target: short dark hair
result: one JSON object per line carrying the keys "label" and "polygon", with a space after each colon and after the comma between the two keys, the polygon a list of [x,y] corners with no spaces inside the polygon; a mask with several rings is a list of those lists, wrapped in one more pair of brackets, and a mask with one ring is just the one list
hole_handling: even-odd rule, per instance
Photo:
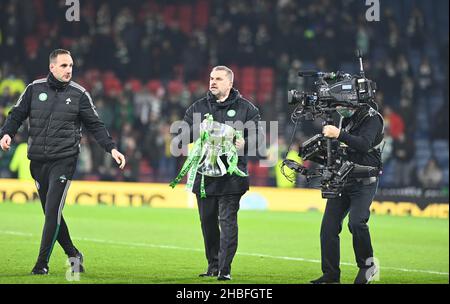
{"label": "short dark hair", "polygon": [[52,51],[49,56],[49,60],[50,62],[54,62],[56,59],[58,55],[64,54],[71,55],[70,51],[63,49],[56,49]]}

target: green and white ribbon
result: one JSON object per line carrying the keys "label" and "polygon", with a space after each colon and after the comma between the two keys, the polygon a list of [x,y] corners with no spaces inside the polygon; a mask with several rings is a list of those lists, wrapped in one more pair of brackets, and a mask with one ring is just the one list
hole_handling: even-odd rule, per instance
{"label": "green and white ribbon", "polygon": [[[187,173],[188,177],[186,185],[186,190],[192,191],[199,166],[202,159],[208,151],[205,144],[208,140],[210,136],[210,130],[206,129],[201,131],[200,137],[196,141],[193,148],[189,154],[179,173],[175,179],[170,183],[170,187],[174,188]],[[222,155],[226,155],[229,167],[226,171],[229,175],[235,174],[242,177],[249,176],[238,168],[238,154],[235,145],[229,141],[225,141],[221,146]],[[204,176],[202,173],[200,188],[200,194],[201,198],[205,198],[206,196]],[[213,116],[206,113],[204,122],[213,122]],[[242,138],[242,132],[236,131],[235,135],[237,140],[238,139]],[[219,156],[217,161],[222,170],[224,166]]]}
{"label": "green and white ribbon", "polygon": [[[209,136],[209,131],[203,131],[200,136],[196,141],[193,148],[185,162],[182,167],[182,168],[176,178],[170,183],[170,187],[174,188],[181,180],[187,173],[189,173],[187,182],[186,187],[188,190],[192,190],[200,161],[205,152],[203,148],[204,144],[207,140]],[[202,180],[203,186],[205,181]]]}
{"label": "green and white ribbon", "polygon": [[[236,147],[233,143],[227,146],[229,147],[223,147],[226,148],[227,161],[229,166],[227,172],[229,175],[235,174],[241,177],[245,177],[248,176],[247,174],[238,168],[238,152]],[[242,132],[240,131],[236,131],[236,139],[242,139]]]}

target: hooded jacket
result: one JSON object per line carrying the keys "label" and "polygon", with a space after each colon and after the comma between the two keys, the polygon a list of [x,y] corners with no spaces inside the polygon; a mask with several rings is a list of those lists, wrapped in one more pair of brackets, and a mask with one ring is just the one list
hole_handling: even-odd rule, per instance
{"label": "hooded jacket", "polygon": [[[245,139],[244,155],[238,157],[238,168],[248,174],[247,165],[247,160],[249,152],[256,151],[257,138],[259,144],[261,140],[262,133],[259,127],[260,116],[258,108],[249,101],[242,97],[236,89],[232,88],[228,97],[224,102],[218,102],[215,96],[209,91],[206,96],[194,102],[187,110],[183,119],[190,125],[191,138],[191,142],[195,139],[194,134],[198,136],[199,130],[199,124],[205,118],[205,114],[212,114],[214,120],[220,123],[224,123],[242,131]],[[217,196],[229,194],[244,194],[249,188],[249,178],[226,174],[220,177],[211,177],[205,176],[205,188],[207,196]],[[200,187],[201,175],[197,173],[193,189],[193,193],[200,194]],[[239,128],[237,122],[242,122],[245,128]],[[222,157],[224,164],[228,166],[226,159]],[[195,114],[200,119],[194,119]]]}

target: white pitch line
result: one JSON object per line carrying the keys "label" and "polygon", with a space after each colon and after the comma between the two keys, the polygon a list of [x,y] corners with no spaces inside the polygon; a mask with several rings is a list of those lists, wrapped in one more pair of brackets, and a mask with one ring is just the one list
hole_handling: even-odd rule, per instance
{"label": "white pitch line", "polygon": [[[97,243],[113,245],[120,246],[133,247],[156,248],[190,251],[200,252],[204,252],[204,249],[182,247],[170,245],[160,245],[144,243],[121,242],[106,240],[90,238],[78,237],[74,237],[73,240],[85,241]],[[298,261],[312,263],[321,263],[320,260],[297,257],[273,256],[271,255],[255,253],[237,252],[237,255],[259,257],[269,258],[273,259],[284,260]],[[404,272],[411,272],[432,274],[441,275],[449,275],[449,272],[442,272],[430,270],[411,269],[382,266],[380,267],[383,271],[384,269]],[[0,230],[0,234],[20,236],[33,237],[34,235],[30,233],[19,232],[15,231],[4,231]],[[356,266],[356,264],[346,262],[342,262],[339,264],[346,266]]]}

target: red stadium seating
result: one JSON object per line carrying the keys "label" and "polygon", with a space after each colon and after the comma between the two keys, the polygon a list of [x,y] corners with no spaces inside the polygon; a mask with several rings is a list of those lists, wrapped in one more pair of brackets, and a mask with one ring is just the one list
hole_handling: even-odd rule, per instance
{"label": "red stadium seating", "polygon": [[161,88],[162,88],[162,84],[160,80],[149,80],[146,85],[147,88],[150,92],[155,93]]}
{"label": "red stadium seating", "polygon": [[183,90],[184,86],[183,82],[182,82],[178,80],[172,80],[168,82],[167,89],[170,94],[181,94],[181,93]]}
{"label": "red stadium seating", "polygon": [[108,71],[103,74],[103,82],[104,90],[105,94],[109,96],[115,93],[120,93],[123,89],[122,83],[120,81],[115,75],[114,72]]}
{"label": "red stadium seating", "polygon": [[136,79],[132,78],[127,81],[126,86],[130,86],[132,91],[135,93],[141,91],[142,87],[142,82],[138,79]]}
{"label": "red stadium seating", "polygon": [[194,16],[195,16],[194,24],[196,28],[200,29],[204,29],[207,27],[209,20],[209,7],[210,3],[206,0],[198,0],[195,7],[195,12]]}
{"label": "red stadium seating", "polygon": [[176,6],[174,5],[169,5],[163,8],[163,16],[165,24],[170,25],[174,24],[176,21]]}
{"label": "red stadium seating", "polygon": [[190,5],[186,5],[186,4],[180,6],[178,12],[178,18],[180,26],[181,31],[182,31],[187,34],[190,34],[192,31],[192,6]]}
{"label": "red stadium seating", "polygon": [[243,95],[247,97],[254,94],[256,90],[256,68],[254,67],[243,67],[241,71],[241,76],[240,87]]}
{"label": "red stadium seating", "polygon": [[274,86],[274,70],[271,68],[262,68],[258,70],[258,82],[257,99],[259,104],[265,103],[266,101],[270,100],[270,97],[273,96]]}

